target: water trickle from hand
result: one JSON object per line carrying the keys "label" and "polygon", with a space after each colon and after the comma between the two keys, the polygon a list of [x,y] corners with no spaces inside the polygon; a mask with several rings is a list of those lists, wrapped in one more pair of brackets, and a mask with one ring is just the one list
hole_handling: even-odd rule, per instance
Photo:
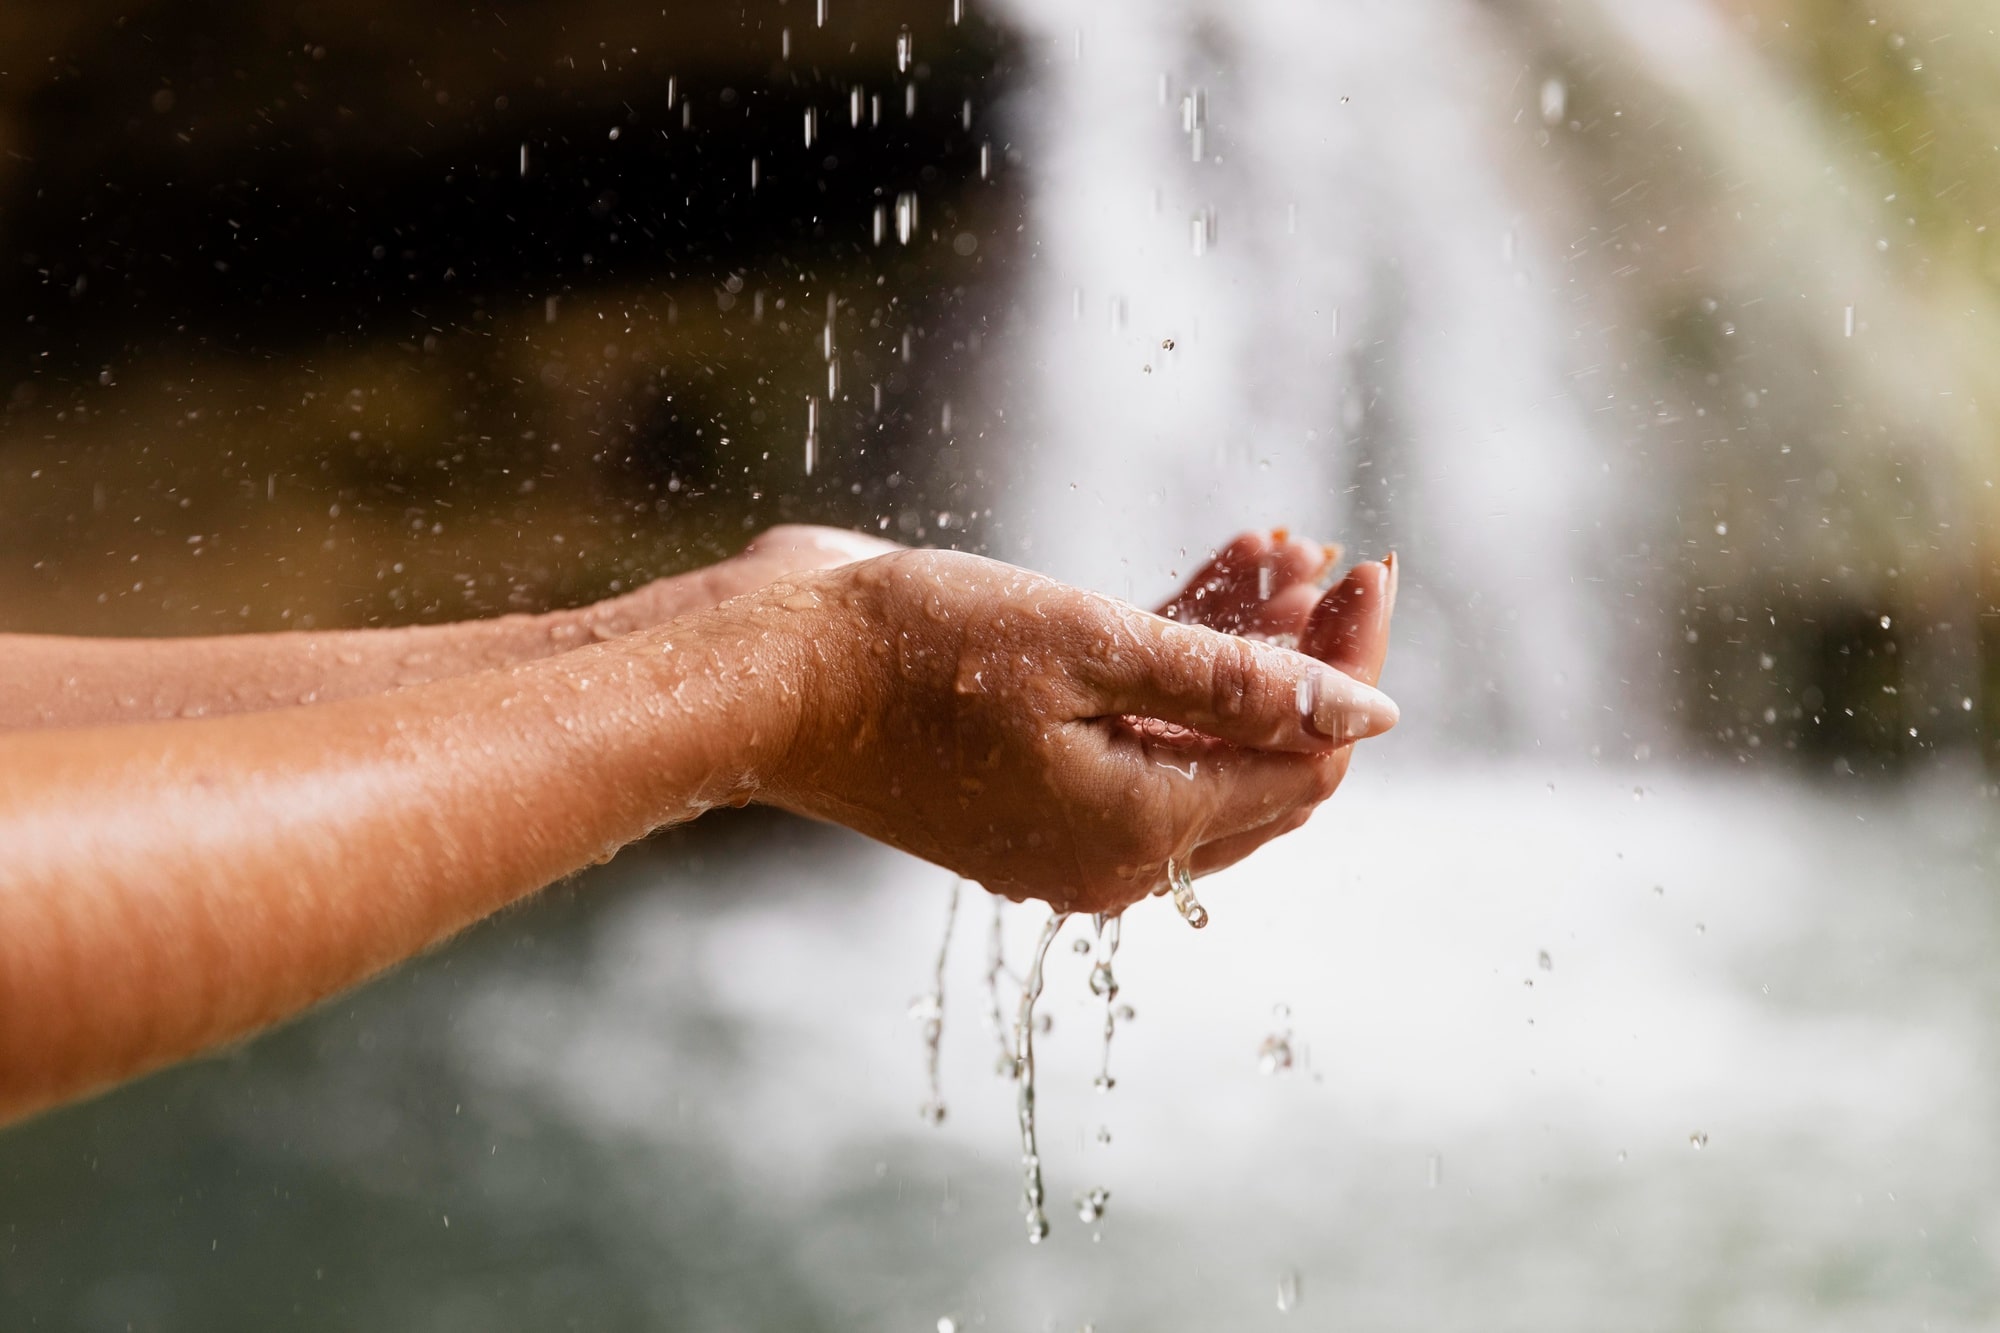
{"label": "water trickle from hand", "polygon": [[1120,1008],[1116,1002],[1120,990],[1112,967],[1122,933],[1122,916],[1109,917],[1099,914],[1094,919],[1098,944],[1098,956],[1089,976],[1090,990],[1104,1001],[1103,1038],[1099,1072],[1092,1085],[1100,1091],[1108,1091],[1115,1086],[1115,1079],[1110,1075],[1109,1059]]}
{"label": "water trickle from hand", "polygon": [[1192,872],[1188,866],[1169,860],[1167,866],[1171,894],[1175,907],[1191,927],[1198,929],[1204,928],[1208,923],[1210,915],[1195,895]]}
{"label": "water trickle from hand", "polygon": [[919,1020],[925,1049],[928,1098],[919,1108],[919,1117],[932,1126],[940,1125],[946,1117],[946,1105],[941,1090],[940,1057],[944,1012],[944,975],[963,884],[963,880],[955,879],[950,891],[942,936],[934,965],[931,990],[912,1006],[912,1016]]}
{"label": "water trickle from hand", "polygon": [[998,1044],[998,1056],[995,1073],[1011,1078],[1017,1072],[1000,999],[1000,979],[1006,972],[1004,952],[1004,922],[1005,900],[995,894],[992,898],[993,912],[989,931],[986,978],[989,1007],[987,1018],[988,1029]]}
{"label": "water trickle from hand", "polygon": [[1024,1182],[1023,1200],[1029,1242],[1036,1245],[1048,1235],[1049,1225],[1044,1206],[1045,1198],[1036,1129],[1036,1092],[1034,1055],[1035,1007],[1043,988],[1043,970],[1048,950],[1070,915],[1064,911],[1050,915],[1038,938],[1023,985],[1014,1031],[1018,1121],[1021,1135]]}

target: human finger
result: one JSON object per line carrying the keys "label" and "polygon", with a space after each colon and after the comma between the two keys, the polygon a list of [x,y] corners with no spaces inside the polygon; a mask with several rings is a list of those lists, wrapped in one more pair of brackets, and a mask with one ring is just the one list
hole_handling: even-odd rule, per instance
{"label": "human finger", "polygon": [[1383,693],[1299,652],[1195,626],[1182,625],[1137,614],[1129,619],[1124,643],[1101,657],[1086,655],[1079,664],[1079,677],[1090,692],[1098,715],[1130,715],[1170,722],[1243,747],[1312,752],[1386,732],[1397,720],[1397,706]]}
{"label": "human finger", "polygon": [[1312,610],[1298,644],[1301,652],[1324,662],[1356,680],[1372,685],[1379,681],[1387,650],[1398,579],[1394,554],[1382,561],[1357,564]]}

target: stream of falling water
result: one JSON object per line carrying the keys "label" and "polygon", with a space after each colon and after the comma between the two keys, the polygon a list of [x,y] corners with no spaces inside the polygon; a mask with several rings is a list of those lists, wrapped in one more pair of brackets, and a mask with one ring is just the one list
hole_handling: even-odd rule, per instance
{"label": "stream of falling water", "polygon": [[1110,1053],[1117,1020],[1115,1003],[1120,990],[1112,967],[1122,934],[1122,916],[1107,917],[1099,913],[1094,919],[1097,939],[1097,955],[1089,977],[1091,993],[1104,998],[1103,1040],[1099,1073],[1093,1086],[1100,1091],[1108,1091],[1116,1085],[1109,1068]]}
{"label": "stream of falling water", "polygon": [[989,1031],[998,1045],[998,1056],[994,1072],[1006,1077],[1012,1077],[1015,1071],[1015,1062],[1000,996],[1000,978],[1007,973],[1004,951],[1004,928],[1006,899],[992,894],[992,913],[988,941],[986,980],[989,1005],[987,1019]]}
{"label": "stream of falling water", "polygon": [[[1024,1207],[1030,1244],[1040,1243],[1049,1233],[1036,1123],[1035,1010],[1044,989],[1044,968],[1052,944],[1071,914],[1054,911],[1040,930],[1025,976],[1016,978],[1006,966],[1004,948],[1005,901],[994,895],[986,957],[987,1021],[1000,1045],[998,1072],[1015,1080],[1024,1177]],[[944,1009],[944,978],[964,881],[954,880],[947,906],[943,933],[933,966],[930,990],[913,1002],[910,1014],[922,1024],[928,1095],[919,1116],[932,1125],[942,1124],[946,1113],[940,1071]],[[1134,1016],[1130,1006],[1120,1004],[1114,964],[1122,936],[1122,915],[1094,915],[1095,945],[1088,986],[1104,1003],[1100,1067],[1092,1086],[1104,1093],[1117,1086],[1110,1069],[1111,1048],[1118,1025]],[[1158,895],[1170,894],[1180,916],[1196,929],[1206,925],[1209,916],[1194,894],[1191,869],[1170,859]],[[1109,1198],[1109,1190],[1097,1186],[1078,1196],[1078,1215],[1086,1224],[1100,1221]],[[999,983],[1003,975],[1019,982],[1020,994],[1011,1033],[1004,1025]],[[1078,939],[1075,946],[1078,954],[1093,953],[1092,942]],[[1110,1142],[1109,1129],[1099,1127],[1098,1142]]]}
{"label": "stream of falling water", "polygon": [[945,1119],[947,1107],[942,1094],[940,1071],[940,1056],[944,1014],[944,975],[963,885],[963,879],[955,879],[950,890],[942,935],[934,966],[931,990],[913,1006],[913,1014],[921,1023],[926,1056],[926,1070],[929,1096],[919,1109],[919,1116],[928,1124],[939,1125]]}
{"label": "stream of falling water", "polygon": [[1048,1236],[1049,1226],[1044,1206],[1045,1195],[1037,1139],[1035,1114],[1034,1009],[1043,989],[1043,969],[1048,950],[1070,915],[1055,911],[1044,925],[1034,948],[1023,987],[1014,1031],[1018,1118],[1021,1135],[1024,1178],[1024,1204],[1029,1242],[1035,1245]]}

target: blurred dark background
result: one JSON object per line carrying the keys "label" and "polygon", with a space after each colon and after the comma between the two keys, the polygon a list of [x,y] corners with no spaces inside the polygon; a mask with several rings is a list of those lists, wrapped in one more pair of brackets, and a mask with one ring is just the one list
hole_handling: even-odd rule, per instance
{"label": "blurred dark background", "polygon": [[[563,5],[213,0],[198,4],[15,6],[0,25],[0,622],[17,631],[180,633],[445,619],[584,601],[729,552],[770,522],[814,519],[949,543],[976,531],[984,494],[962,445],[981,430],[981,404],[952,388],[1001,333],[1006,267],[1021,210],[993,106],[1009,82],[1009,45],[992,27],[939,5],[833,5],[821,23],[811,0],[657,9],[601,0]],[[805,470],[809,412],[817,418],[816,465]]]}

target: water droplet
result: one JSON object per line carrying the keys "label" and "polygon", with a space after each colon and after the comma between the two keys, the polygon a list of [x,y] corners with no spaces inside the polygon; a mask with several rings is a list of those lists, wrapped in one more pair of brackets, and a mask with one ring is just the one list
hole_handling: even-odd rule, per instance
{"label": "water droplet", "polygon": [[1260,1044],[1257,1054],[1259,1071],[1266,1075],[1273,1075],[1290,1071],[1294,1066],[1294,1054],[1289,1033],[1268,1035]]}
{"label": "water droplet", "polygon": [[953,1317],[947,1315],[939,1318],[936,1322],[936,1333],[958,1333],[958,1323]]}
{"label": "water droplet", "polygon": [[807,148],[811,148],[817,139],[819,114],[817,108],[807,108],[804,113],[804,143]]}
{"label": "water droplet", "polygon": [[1102,1218],[1110,1196],[1110,1191],[1102,1187],[1095,1187],[1077,1196],[1077,1211],[1079,1220],[1087,1224],[1096,1222]]}
{"label": "water droplet", "polygon": [[913,49],[913,42],[910,30],[906,27],[899,31],[896,41],[896,57],[898,72],[907,72],[911,64]]}
{"label": "water droplet", "polygon": [[1697,1131],[1689,1134],[1689,1143],[1692,1149],[1699,1151],[1707,1146],[1709,1139],[1708,1133],[1701,1131]]}
{"label": "water droplet", "polygon": [[806,476],[812,476],[816,465],[818,451],[819,401],[816,397],[808,397],[808,418],[804,452],[804,472]]}
{"label": "water droplet", "polygon": [[1888,615],[1882,615],[1879,619],[1879,624],[1881,628],[1886,629],[1890,628],[1892,624],[1892,618]]}
{"label": "water droplet", "polygon": [[916,230],[918,221],[918,200],[915,192],[903,192],[898,194],[895,204],[896,231],[899,242],[908,246]]}
{"label": "water droplet", "polygon": [[1851,304],[1844,306],[1843,329],[1845,338],[1853,338],[1855,330],[1855,307]]}
{"label": "water droplet", "polygon": [[1296,1309],[1300,1303],[1302,1292],[1302,1282],[1300,1274],[1296,1270],[1287,1269],[1278,1277],[1276,1296],[1276,1307],[1280,1313],[1289,1313]]}
{"label": "water droplet", "polygon": [[815,17],[815,26],[823,28],[826,24],[828,0],[816,0]]}
{"label": "water droplet", "polygon": [[1552,971],[1553,965],[1550,953],[1546,950],[1538,951],[1537,964],[1541,971]]}
{"label": "water droplet", "polygon": [[1072,943],[1072,953],[1079,955],[1088,954],[1091,950],[1091,944],[1088,939],[1080,937]]}
{"label": "water droplet", "polygon": [[1552,126],[1560,123],[1564,117],[1567,101],[1567,91],[1565,82],[1557,77],[1550,77],[1542,84],[1539,95],[1540,113],[1544,124]]}
{"label": "water droplet", "polygon": [[1441,1187],[1443,1178],[1442,1155],[1434,1152],[1427,1156],[1426,1167],[1426,1184],[1428,1189],[1437,1189]]}

